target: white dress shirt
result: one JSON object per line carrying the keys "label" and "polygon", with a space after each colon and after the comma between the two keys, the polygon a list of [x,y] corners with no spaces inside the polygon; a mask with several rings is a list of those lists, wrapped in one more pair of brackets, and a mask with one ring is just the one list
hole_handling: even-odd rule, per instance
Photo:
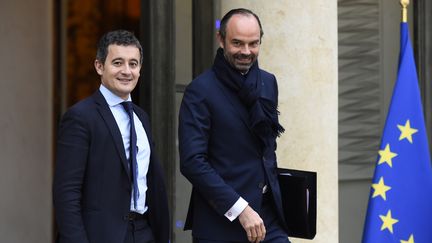
{"label": "white dress shirt", "polygon": [[240,197],[232,207],[224,214],[230,221],[234,221],[248,205],[248,202],[241,197]]}

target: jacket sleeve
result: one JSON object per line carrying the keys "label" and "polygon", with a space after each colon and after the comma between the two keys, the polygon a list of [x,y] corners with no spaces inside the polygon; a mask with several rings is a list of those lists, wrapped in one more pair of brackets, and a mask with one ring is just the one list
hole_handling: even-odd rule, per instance
{"label": "jacket sleeve", "polygon": [[206,102],[203,86],[191,84],[185,92],[180,109],[179,118],[179,142],[180,164],[180,169],[183,175],[191,182],[193,186],[206,201],[216,210],[218,214],[223,215],[229,210],[240,197],[236,191],[224,181],[222,177],[212,168],[209,156],[209,139],[212,135],[211,122],[211,111],[209,106]]}
{"label": "jacket sleeve", "polygon": [[53,187],[53,199],[60,242],[65,243],[87,243],[88,241],[82,218],[81,198],[82,196],[82,185],[86,167],[89,144],[89,134],[84,122],[76,112],[70,110],[64,115],[60,124],[57,144],[56,159],[56,164]]}

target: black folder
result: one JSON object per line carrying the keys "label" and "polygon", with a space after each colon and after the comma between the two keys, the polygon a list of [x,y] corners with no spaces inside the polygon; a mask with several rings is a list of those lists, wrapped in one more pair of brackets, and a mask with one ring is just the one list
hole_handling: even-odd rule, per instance
{"label": "black folder", "polygon": [[316,234],[316,225],[317,189],[316,191],[317,183],[317,172],[295,170],[283,168],[278,168],[278,178],[281,192],[283,209],[286,222],[289,230],[288,235],[292,237],[308,239],[313,239]]}

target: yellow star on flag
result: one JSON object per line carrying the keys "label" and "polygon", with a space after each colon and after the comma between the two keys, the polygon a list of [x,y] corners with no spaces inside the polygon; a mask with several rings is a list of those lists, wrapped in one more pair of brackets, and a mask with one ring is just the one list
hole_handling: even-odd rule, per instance
{"label": "yellow star on flag", "polygon": [[372,198],[379,196],[381,196],[385,201],[386,199],[386,192],[392,188],[390,187],[385,185],[383,177],[382,176],[377,184],[372,184],[373,190],[374,188],[374,194],[373,192]]}
{"label": "yellow star on flag", "polygon": [[397,125],[401,133],[399,138],[399,142],[400,141],[405,138],[412,144],[413,143],[412,139],[412,135],[418,132],[418,130],[413,128],[411,128],[409,119],[407,120],[405,124],[405,126],[399,125]]}
{"label": "yellow star on flag", "polygon": [[392,167],[392,158],[396,157],[397,155],[397,154],[390,151],[390,146],[391,145],[387,144],[384,150],[381,150],[379,151],[380,159],[378,163],[379,164],[381,164],[385,162],[391,167]]}
{"label": "yellow star on flag", "polygon": [[416,243],[414,242],[414,238],[413,234],[411,234],[409,239],[407,241],[403,240],[399,241],[402,243]]}
{"label": "yellow star on flag", "polygon": [[386,216],[381,215],[379,216],[383,222],[381,229],[382,232],[384,229],[388,229],[392,234],[393,232],[393,224],[397,223],[399,220],[392,218],[391,211],[392,210],[389,210]]}

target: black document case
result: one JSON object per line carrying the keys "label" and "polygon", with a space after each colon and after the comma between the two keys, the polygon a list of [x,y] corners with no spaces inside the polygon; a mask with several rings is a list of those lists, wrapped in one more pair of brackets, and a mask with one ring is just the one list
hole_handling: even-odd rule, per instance
{"label": "black document case", "polygon": [[317,173],[315,172],[296,170],[282,168],[278,168],[278,176],[281,192],[283,209],[289,232],[289,236],[294,237],[308,239],[313,239],[316,234],[316,218],[317,196]]}

